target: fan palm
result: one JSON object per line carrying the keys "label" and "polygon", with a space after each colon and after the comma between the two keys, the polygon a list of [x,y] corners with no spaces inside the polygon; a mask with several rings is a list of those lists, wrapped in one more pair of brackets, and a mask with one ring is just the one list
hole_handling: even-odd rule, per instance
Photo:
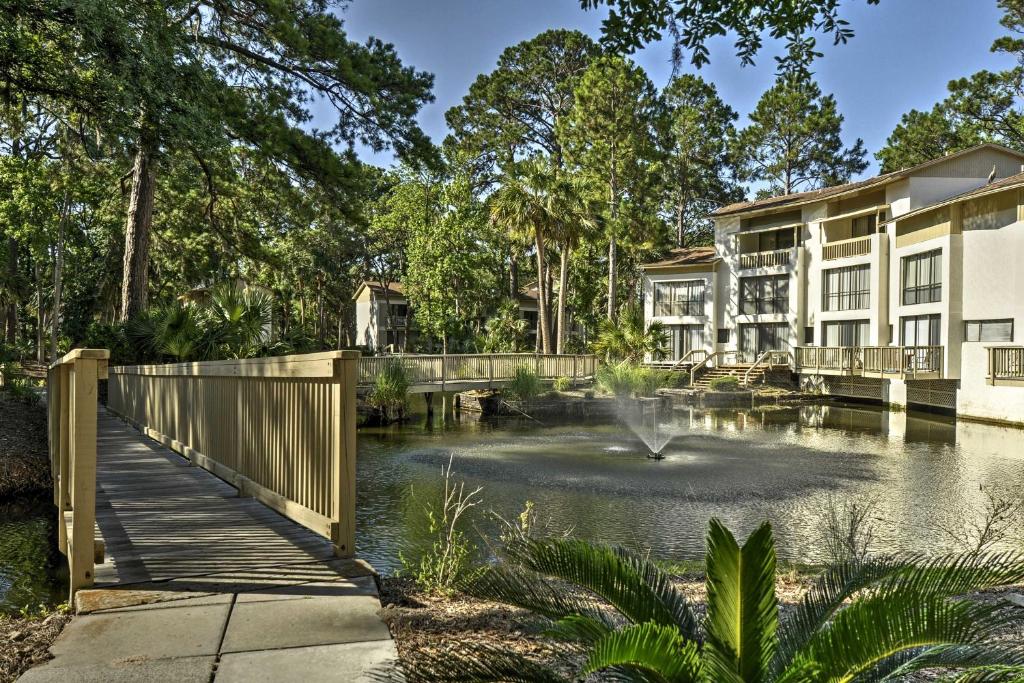
{"label": "fan palm", "polygon": [[599,328],[598,336],[593,345],[594,353],[604,358],[607,363],[615,360],[637,363],[643,360],[646,355],[658,356],[668,352],[668,336],[663,324],[659,321],[654,321],[645,326],[642,311],[638,305],[632,304],[624,308],[618,320],[614,321],[610,319],[603,320]]}
{"label": "fan palm", "polygon": [[[549,621],[548,635],[582,660],[581,675],[600,674],[617,681],[656,682],[808,683],[812,681],[892,681],[919,669],[938,667],[960,670],[965,681],[1022,680],[1024,644],[999,642],[994,636],[1011,620],[996,606],[953,596],[1024,580],[1024,561],[1019,555],[970,555],[941,558],[877,558],[834,565],[815,580],[790,617],[780,621],[775,591],[776,559],[772,529],[766,521],[740,546],[727,528],[714,518],[708,527],[706,564],[707,610],[702,619],[661,569],[650,561],[625,550],[595,545],[576,539],[533,539],[520,535],[510,542],[507,561],[481,570],[462,587],[471,595],[528,609]],[[426,680],[495,681],[566,681],[561,673],[497,647],[478,647],[447,653],[424,663],[414,677]]]}

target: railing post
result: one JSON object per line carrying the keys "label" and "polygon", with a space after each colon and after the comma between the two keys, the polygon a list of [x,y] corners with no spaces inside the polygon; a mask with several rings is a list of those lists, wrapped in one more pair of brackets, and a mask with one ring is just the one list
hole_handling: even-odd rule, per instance
{"label": "railing post", "polygon": [[358,379],[359,351],[343,351],[342,356],[334,361],[332,396],[334,434],[331,463],[332,520],[331,539],[336,554],[340,557],[353,557],[355,550],[356,409],[356,386]]}
{"label": "railing post", "polygon": [[78,589],[90,586],[94,583],[95,537],[95,510],[98,362],[95,358],[79,357],[72,361],[70,398],[71,406],[69,417],[70,473],[71,533],[67,540],[68,548],[70,594],[72,598]]}

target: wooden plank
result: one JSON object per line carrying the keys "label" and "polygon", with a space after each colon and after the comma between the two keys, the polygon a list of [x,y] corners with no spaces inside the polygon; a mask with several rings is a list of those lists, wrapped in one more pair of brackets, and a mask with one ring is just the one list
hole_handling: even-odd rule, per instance
{"label": "wooden plank", "polygon": [[94,537],[96,490],[97,395],[97,357],[86,356],[76,358],[72,369],[70,458],[71,482],[71,504],[74,515],[74,524],[68,539],[69,578],[71,598],[79,588],[91,586],[94,580]]}

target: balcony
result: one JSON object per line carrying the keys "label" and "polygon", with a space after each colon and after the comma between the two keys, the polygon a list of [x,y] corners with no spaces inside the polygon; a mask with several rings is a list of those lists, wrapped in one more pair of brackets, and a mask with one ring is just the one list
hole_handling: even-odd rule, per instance
{"label": "balcony", "polygon": [[872,346],[868,347],[796,347],[796,372],[812,374],[872,377],[882,379],[942,379],[944,350],[943,346]]}
{"label": "balcony", "polygon": [[992,386],[1003,385],[1024,385],[1024,347],[991,347],[987,348],[988,356],[988,366],[987,383]]}
{"label": "balcony", "polygon": [[787,248],[777,250],[740,254],[739,260],[741,269],[748,269],[763,268],[781,266],[787,266],[792,262],[793,254],[793,249]]}
{"label": "balcony", "polygon": [[872,249],[872,235],[858,237],[830,242],[823,245],[822,252],[822,259],[825,261],[834,260],[870,254]]}

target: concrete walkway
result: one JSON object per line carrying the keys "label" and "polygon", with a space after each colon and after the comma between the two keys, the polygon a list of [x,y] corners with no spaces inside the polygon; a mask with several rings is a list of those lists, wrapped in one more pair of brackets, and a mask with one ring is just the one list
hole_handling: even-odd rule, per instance
{"label": "concrete walkway", "polygon": [[370,567],[359,560],[335,560],[329,542],[250,499],[238,498],[234,488],[102,412],[99,418],[97,490],[97,525],[106,545],[105,563],[96,566],[96,588],[76,594],[76,616],[51,648],[54,659],[27,672],[19,681],[202,681],[365,681],[396,678],[397,655],[386,625],[379,618],[380,601]]}

